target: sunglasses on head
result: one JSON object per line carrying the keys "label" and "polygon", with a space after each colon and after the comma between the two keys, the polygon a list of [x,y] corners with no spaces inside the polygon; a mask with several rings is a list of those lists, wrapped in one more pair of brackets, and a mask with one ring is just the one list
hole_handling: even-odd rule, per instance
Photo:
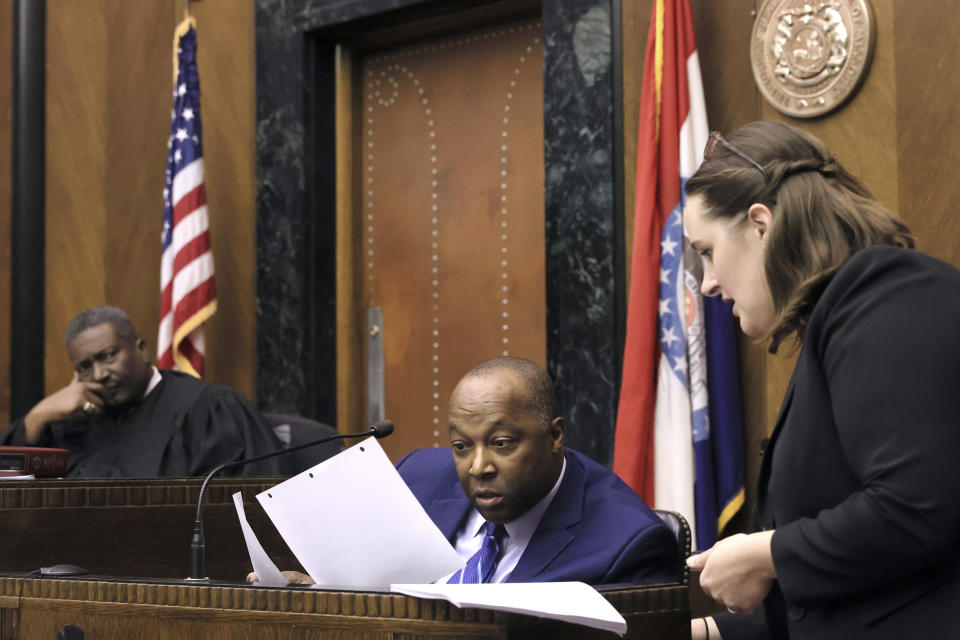
{"label": "sunglasses on head", "polygon": [[708,159],[718,145],[722,146],[746,161],[758,170],[766,180],[767,176],[763,168],[760,164],[745,153],[724,139],[720,132],[714,131],[709,134],[708,142],[705,147],[703,156],[704,160]]}

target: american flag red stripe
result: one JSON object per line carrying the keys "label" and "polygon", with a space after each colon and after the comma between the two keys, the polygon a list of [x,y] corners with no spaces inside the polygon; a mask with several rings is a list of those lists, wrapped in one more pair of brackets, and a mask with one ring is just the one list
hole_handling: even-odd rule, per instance
{"label": "american flag red stripe", "polygon": [[206,205],[206,199],[205,187],[202,183],[181,196],[174,206],[174,223],[178,224],[193,212]]}
{"label": "american flag red stripe", "polygon": [[196,33],[194,19],[188,18],[178,26],[174,41],[174,98],[164,194],[163,237],[163,252],[161,262],[161,317],[158,336],[158,363],[161,368],[178,369],[202,378],[204,371],[204,323],[216,310],[216,293],[205,188],[202,152],[199,89],[196,60]]}
{"label": "american flag red stripe", "polygon": [[215,294],[214,280],[212,277],[192,287],[183,297],[175,307],[173,315],[175,324],[183,325],[191,319],[193,315],[193,310],[203,304]]}
{"label": "american flag red stripe", "polygon": [[195,346],[191,340],[186,340],[181,343],[180,348],[181,355],[195,368],[203,368],[204,358],[204,354]]}
{"label": "american flag red stripe", "polygon": [[179,273],[186,269],[189,264],[211,251],[209,231],[205,231],[191,239],[176,254],[174,260],[174,273]]}

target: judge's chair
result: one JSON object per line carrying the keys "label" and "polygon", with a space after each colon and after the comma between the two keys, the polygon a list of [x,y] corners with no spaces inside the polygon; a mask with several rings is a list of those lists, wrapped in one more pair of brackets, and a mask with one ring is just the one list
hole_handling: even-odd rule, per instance
{"label": "judge's chair", "polygon": [[[273,430],[278,439],[285,448],[289,448],[335,435],[337,431],[331,426],[304,417],[286,414],[264,413],[264,417]],[[290,475],[295,475],[329,458],[343,450],[342,440],[335,440],[326,443],[306,448],[286,455],[286,466]]]}
{"label": "judge's chair", "polygon": [[689,525],[684,516],[677,512],[668,510],[654,509],[654,511],[665,523],[673,532],[677,540],[679,554],[681,566],[680,571],[681,580],[682,584],[689,584],[690,577],[689,568],[686,564],[685,560],[690,555],[692,546],[692,534]]}

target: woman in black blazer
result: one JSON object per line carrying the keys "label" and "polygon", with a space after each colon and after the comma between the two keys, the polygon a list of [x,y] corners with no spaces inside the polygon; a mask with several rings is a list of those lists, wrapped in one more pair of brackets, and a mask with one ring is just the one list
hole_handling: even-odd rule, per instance
{"label": "woman in black blazer", "polygon": [[703,293],[731,300],[745,334],[769,340],[771,353],[793,335],[800,348],[797,364],[764,457],[759,482],[756,534],[730,536],[689,561],[705,591],[733,613],[692,622],[693,637],[823,639],[960,637],[956,620],[960,597],[960,363],[960,270],[915,250],[908,228],[875,200],[861,182],[845,171],[819,139],[783,123],[758,122],[747,125],[726,139],[712,133],[702,165],[686,185],[685,223],[692,245],[704,258]]}

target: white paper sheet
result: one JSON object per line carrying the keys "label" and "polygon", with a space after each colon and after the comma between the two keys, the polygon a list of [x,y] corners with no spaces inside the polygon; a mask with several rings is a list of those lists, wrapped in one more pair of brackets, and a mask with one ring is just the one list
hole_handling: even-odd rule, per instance
{"label": "white paper sheet", "polygon": [[245,517],[245,511],[243,505],[241,492],[237,492],[232,495],[246,544],[252,567],[258,578],[257,584],[264,586],[286,586],[288,582],[266,553]]}
{"label": "white paper sheet", "polygon": [[471,607],[498,610],[569,622],[614,632],[621,636],[626,633],[627,623],[620,613],[594,588],[582,582],[547,582],[541,583],[442,584],[391,584],[391,591],[422,598],[444,599],[459,607]]}
{"label": "white paper sheet", "polygon": [[429,517],[398,474],[376,439],[370,438],[256,496],[295,556],[318,585],[352,585],[360,587],[383,587],[400,582],[428,583],[464,566],[456,552]]}

